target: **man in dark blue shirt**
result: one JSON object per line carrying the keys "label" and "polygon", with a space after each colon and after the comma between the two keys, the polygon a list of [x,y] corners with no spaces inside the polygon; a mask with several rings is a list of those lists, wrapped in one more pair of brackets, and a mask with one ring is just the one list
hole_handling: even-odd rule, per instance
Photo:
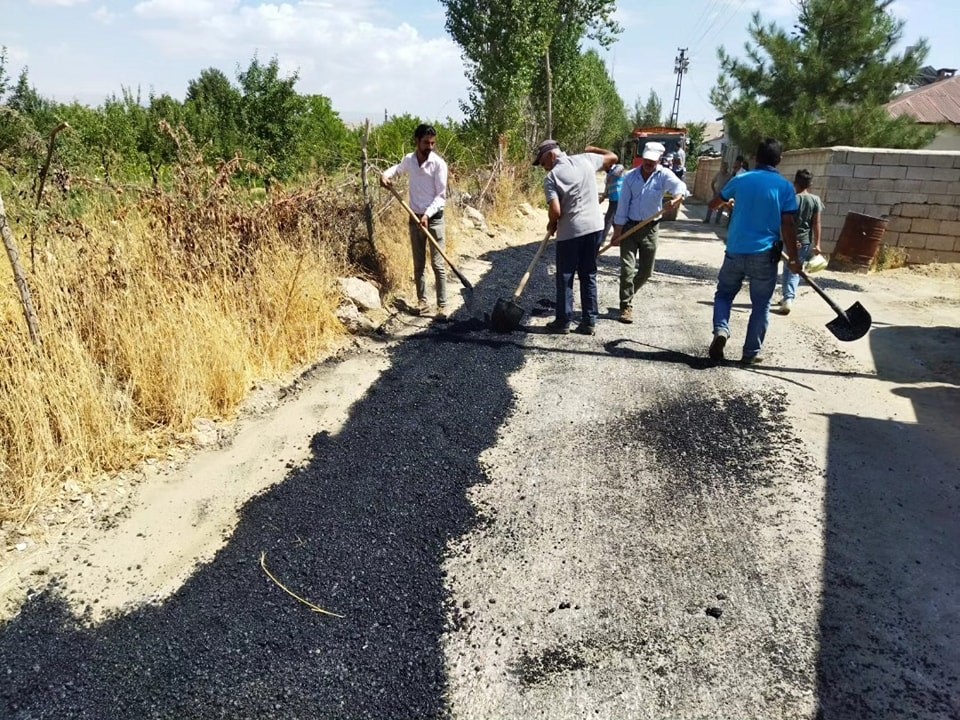
{"label": "man in dark blue shirt", "polygon": [[745,279],[749,280],[751,310],[740,363],[753,364],[758,362],[769,321],[770,302],[776,286],[781,249],[786,250],[791,271],[800,272],[795,222],[798,205],[794,186],[775,169],[782,157],[781,143],[768,137],[759,146],[756,157],[756,169],[736,175],[722,189],[708,206],[714,210],[725,204],[735,203],[736,211],[731,218],[724,260],[719,273],[714,303],[713,322],[714,337],[709,349],[709,357],[716,361],[723,360],[725,343],[730,336],[729,322],[733,301]]}

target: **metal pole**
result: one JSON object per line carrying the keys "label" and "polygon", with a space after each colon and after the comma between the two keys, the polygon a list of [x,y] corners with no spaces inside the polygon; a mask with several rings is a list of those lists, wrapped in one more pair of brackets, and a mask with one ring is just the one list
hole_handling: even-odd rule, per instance
{"label": "metal pole", "polygon": [[682,82],[682,76],[689,70],[689,60],[686,56],[688,48],[678,48],[679,56],[675,58],[675,72],[677,75],[677,79],[674,99],[669,122],[669,126],[673,127],[677,127],[678,121]]}

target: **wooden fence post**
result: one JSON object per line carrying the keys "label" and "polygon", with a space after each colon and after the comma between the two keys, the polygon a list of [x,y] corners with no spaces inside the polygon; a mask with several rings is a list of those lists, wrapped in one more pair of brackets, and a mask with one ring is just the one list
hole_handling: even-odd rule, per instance
{"label": "wooden fence post", "polygon": [[35,214],[31,223],[29,235],[30,241],[30,251],[31,269],[35,272],[35,240],[37,219],[36,214],[40,207],[42,199],[45,182],[48,174],[55,148],[57,134],[66,129],[72,129],[67,122],[62,121],[53,129],[49,136],[48,147],[45,162],[41,169],[39,177],[35,205]]}
{"label": "wooden fence post", "polygon": [[370,129],[370,121],[366,118],[362,147],[362,163],[361,176],[364,201],[364,214],[368,240],[372,248],[376,249],[374,238],[374,226],[372,200],[369,188],[368,169],[368,144]]}
{"label": "wooden fence post", "polygon": [[13,234],[7,221],[2,196],[0,194],[0,231],[13,271],[14,279],[19,291],[22,305],[31,340],[37,347],[40,343],[40,334],[38,320],[25,274],[19,260],[19,254]]}

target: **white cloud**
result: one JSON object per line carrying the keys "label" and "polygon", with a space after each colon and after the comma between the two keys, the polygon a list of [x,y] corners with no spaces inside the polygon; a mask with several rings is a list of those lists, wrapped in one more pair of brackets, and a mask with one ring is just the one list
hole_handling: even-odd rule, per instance
{"label": "white cloud", "polygon": [[30,0],[30,4],[40,6],[71,7],[84,4],[89,0]]}
{"label": "white cloud", "polygon": [[238,6],[238,0],[146,0],[134,6],[134,13],[146,19],[183,20],[187,21],[211,16],[218,13],[229,12]]}
{"label": "white cloud", "polygon": [[415,112],[430,116],[443,112],[457,117],[459,108],[449,100],[465,95],[466,87],[459,47],[445,34],[438,38],[426,38],[410,24],[388,25],[372,0],[354,0],[347,5],[326,2],[268,3],[242,6],[232,0],[148,0],[134,7],[137,14],[152,21],[144,34],[163,54],[183,60],[196,59],[198,70],[212,62],[230,75],[238,63],[244,68],[256,52],[261,61],[276,57],[282,69],[288,72],[300,69],[299,92],[320,93],[330,97],[336,109],[346,112]]}
{"label": "white cloud", "polygon": [[108,25],[114,22],[117,17],[117,15],[106,8],[106,6],[100,6],[92,15],[93,18],[104,25]]}

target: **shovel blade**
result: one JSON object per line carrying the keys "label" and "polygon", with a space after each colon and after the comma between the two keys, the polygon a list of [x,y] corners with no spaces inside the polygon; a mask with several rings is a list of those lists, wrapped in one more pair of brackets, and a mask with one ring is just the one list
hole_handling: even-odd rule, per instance
{"label": "shovel blade", "polygon": [[843,316],[838,316],[825,325],[837,339],[844,342],[854,341],[863,337],[870,329],[872,322],[871,314],[857,301],[848,308]]}
{"label": "shovel blade", "polygon": [[507,300],[503,298],[499,298],[494,307],[491,317],[491,325],[495,331],[503,333],[508,333],[519,328],[524,314],[524,309],[511,300]]}

